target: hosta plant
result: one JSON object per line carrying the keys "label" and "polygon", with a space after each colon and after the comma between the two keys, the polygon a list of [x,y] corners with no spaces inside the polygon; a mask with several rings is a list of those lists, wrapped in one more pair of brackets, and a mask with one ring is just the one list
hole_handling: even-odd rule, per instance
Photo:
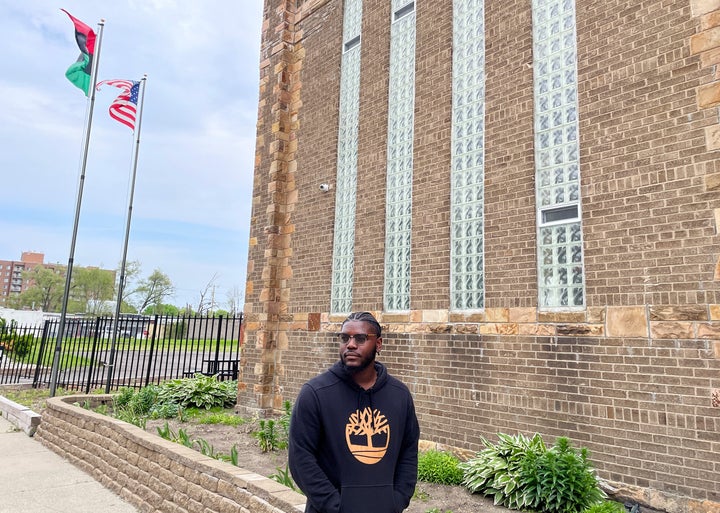
{"label": "hosta plant", "polygon": [[463,483],[470,491],[493,497],[495,504],[517,510],[531,510],[541,513],[582,513],[605,499],[605,494],[600,488],[585,448],[576,452],[566,437],[559,438],[554,446],[548,449],[538,433],[531,438],[520,435],[498,434],[499,442],[495,445],[483,439],[485,447],[475,458],[459,465],[465,471]]}
{"label": "hosta plant", "polygon": [[539,455],[547,451],[545,444],[539,434],[535,434],[532,438],[520,434],[510,435],[499,433],[497,444],[493,444],[483,437],[482,441],[486,448],[479,452],[476,457],[459,464],[464,473],[462,484],[474,493],[479,493],[493,498],[495,504],[518,510],[527,507],[527,498],[518,485],[517,478],[523,463],[528,454]]}

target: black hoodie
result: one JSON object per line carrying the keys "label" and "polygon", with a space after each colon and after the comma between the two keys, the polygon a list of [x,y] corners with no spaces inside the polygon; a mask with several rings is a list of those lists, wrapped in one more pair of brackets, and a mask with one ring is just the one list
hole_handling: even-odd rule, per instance
{"label": "black hoodie", "polygon": [[329,370],[307,382],[300,391],[292,413],[289,442],[289,466],[294,480],[307,497],[306,513],[399,513],[408,506],[416,485],[419,429],[411,394],[403,383],[388,374],[384,365],[374,362],[378,377],[372,388],[365,390],[355,383],[351,374],[338,362]]}

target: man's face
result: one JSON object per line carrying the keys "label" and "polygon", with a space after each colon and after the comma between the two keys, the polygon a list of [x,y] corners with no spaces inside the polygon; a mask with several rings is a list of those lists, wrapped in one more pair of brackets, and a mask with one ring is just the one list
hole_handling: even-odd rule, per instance
{"label": "man's face", "polygon": [[343,327],[341,333],[348,336],[355,335],[368,335],[367,339],[361,344],[353,337],[346,342],[340,341],[340,359],[347,369],[352,372],[357,372],[364,369],[373,363],[377,352],[382,347],[382,338],[377,336],[371,324],[361,321],[347,321]]}

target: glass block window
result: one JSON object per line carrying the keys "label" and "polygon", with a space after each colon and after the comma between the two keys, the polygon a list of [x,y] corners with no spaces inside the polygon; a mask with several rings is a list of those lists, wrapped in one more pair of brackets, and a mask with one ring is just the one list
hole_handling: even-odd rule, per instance
{"label": "glass block window", "polygon": [[346,0],[345,5],[343,27],[343,48],[340,81],[339,125],[337,156],[336,197],[333,254],[333,266],[331,290],[331,313],[350,313],[352,305],[354,253],[357,168],[360,77],[360,43],[362,8],[362,0]]}
{"label": "glass block window", "polygon": [[485,78],[484,0],[453,0],[452,152],[451,183],[451,310],[479,309],[484,307],[484,144]]}
{"label": "glass block window", "polygon": [[410,309],[410,270],[411,254],[413,147],[415,45],[415,2],[404,0],[392,0],[392,18],[390,51],[387,160],[386,225],[384,290],[384,310],[389,311],[406,311]]}
{"label": "glass block window", "polygon": [[585,298],[582,238],[578,129],[577,70],[577,52],[575,10],[575,0],[532,0],[534,58],[534,75],[536,196],[538,212],[538,259],[539,307],[543,308],[585,307]]}

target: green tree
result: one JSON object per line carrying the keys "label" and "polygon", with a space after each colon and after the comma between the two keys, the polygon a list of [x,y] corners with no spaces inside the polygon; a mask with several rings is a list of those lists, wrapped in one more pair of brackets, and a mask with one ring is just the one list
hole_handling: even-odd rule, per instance
{"label": "green tree", "polygon": [[113,306],[106,304],[113,299],[114,293],[114,284],[115,276],[114,272],[93,267],[80,267],[74,271],[72,279],[73,284],[72,289],[73,302],[77,302],[82,307],[82,311],[95,315],[107,314],[112,312]]}
{"label": "green tree", "polygon": [[157,310],[165,299],[174,294],[174,287],[169,277],[158,269],[155,269],[152,274],[145,279],[140,281],[136,289],[132,292],[136,299],[134,303],[138,311],[144,313],[149,306],[155,306]]}
{"label": "green tree", "polygon": [[[136,291],[136,283],[140,277],[141,269],[141,264],[137,259],[132,261],[126,262],[125,269],[125,282],[123,287],[122,300],[122,305],[126,305],[130,305],[130,298]],[[121,265],[119,263],[116,275],[118,283],[119,282],[121,271]],[[136,308],[131,306],[132,309]]]}
{"label": "green tree", "polygon": [[48,268],[38,265],[29,270],[23,272],[23,279],[29,281],[30,287],[19,295],[11,299],[8,303],[12,308],[27,308],[40,309],[45,312],[56,311],[60,310],[64,288],[65,276],[65,267],[58,267],[54,269]]}
{"label": "green tree", "polygon": [[180,309],[176,306],[169,304],[161,304],[159,305],[152,305],[146,308],[142,313],[145,315],[160,315],[175,316],[179,315]]}

